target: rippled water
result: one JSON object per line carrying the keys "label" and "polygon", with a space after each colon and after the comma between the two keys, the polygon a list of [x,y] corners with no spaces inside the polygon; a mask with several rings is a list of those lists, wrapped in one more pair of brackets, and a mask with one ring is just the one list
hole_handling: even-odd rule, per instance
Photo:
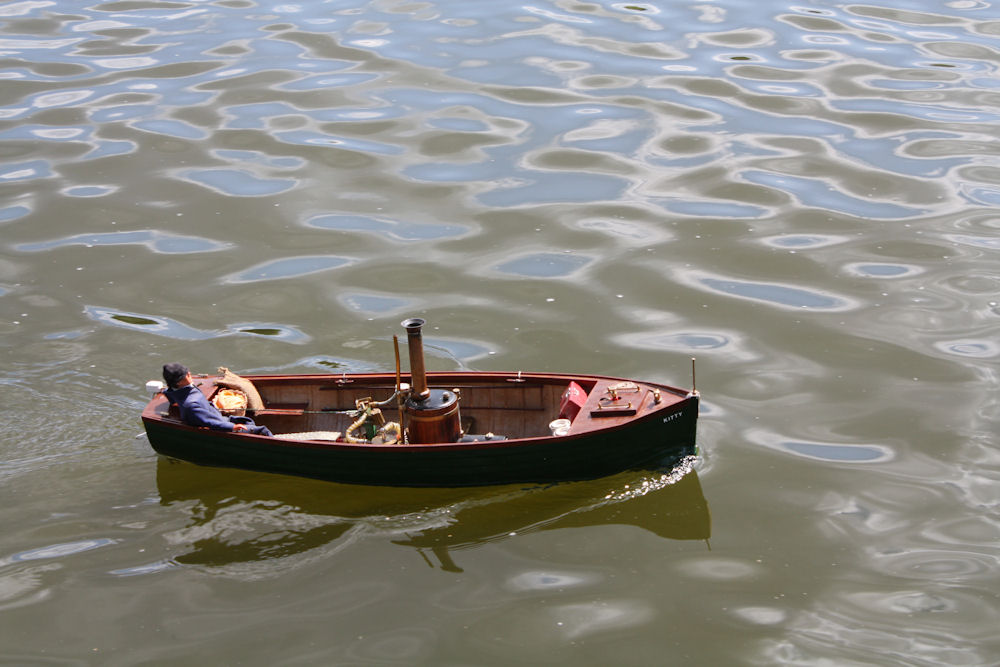
{"label": "rippled water", "polygon": [[[985,1],[781,4],[722,0],[701,3],[257,2],[250,0],[24,0],[0,4],[0,337],[5,431],[0,438],[0,661],[12,664],[563,664],[752,664],[993,665],[1000,661],[1000,428],[1000,214],[1000,7]],[[169,359],[198,369],[366,371],[393,368],[391,337],[411,314],[425,317],[429,368],[581,371],[687,384],[694,355],[703,398],[699,459],[690,466],[541,489],[407,490],[359,488],[158,461],[139,434],[143,384]]]}

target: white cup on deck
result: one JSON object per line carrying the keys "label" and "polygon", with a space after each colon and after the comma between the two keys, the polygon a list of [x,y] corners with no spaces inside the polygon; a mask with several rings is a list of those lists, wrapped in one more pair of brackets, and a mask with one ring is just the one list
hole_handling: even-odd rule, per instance
{"label": "white cup on deck", "polygon": [[549,427],[553,436],[563,436],[568,433],[571,423],[569,419],[563,419],[557,419],[549,423]]}

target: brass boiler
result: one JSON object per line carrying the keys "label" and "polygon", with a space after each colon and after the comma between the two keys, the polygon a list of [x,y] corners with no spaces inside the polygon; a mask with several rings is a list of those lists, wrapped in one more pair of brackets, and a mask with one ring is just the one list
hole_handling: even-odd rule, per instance
{"label": "brass boiler", "polygon": [[402,326],[407,330],[412,389],[404,404],[407,421],[407,442],[415,444],[422,444],[444,442],[455,442],[461,439],[462,435],[459,410],[459,397],[455,390],[428,389],[426,379],[421,328],[426,322],[420,318],[411,318],[403,321]]}

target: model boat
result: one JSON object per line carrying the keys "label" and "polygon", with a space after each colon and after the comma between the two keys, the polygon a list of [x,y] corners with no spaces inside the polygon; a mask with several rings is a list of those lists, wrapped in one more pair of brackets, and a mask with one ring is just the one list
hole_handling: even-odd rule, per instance
{"label": "model boat", "polygon": [[[592,479],[625,471],[659,467],[694,452],[699,392],[661,384],[597,375],[518,372],[427,372],[423,363],[422,319],[414,318],[402,322],[407,332],[410,373],[401,373],[398,341],[395,373],[253,375],[233,376],[222,368],[219,376],[198,376],[193,384],[223,408],[241,410],[276,434],[272,437],[206,429],[185,424],[164,394],[157,391],[141,415],[151,447],[162,455],[201,464],[296,475],[346,483],[403,486],[468,486]],[[249,395],[245,408],[233,403],[232,391]]]}

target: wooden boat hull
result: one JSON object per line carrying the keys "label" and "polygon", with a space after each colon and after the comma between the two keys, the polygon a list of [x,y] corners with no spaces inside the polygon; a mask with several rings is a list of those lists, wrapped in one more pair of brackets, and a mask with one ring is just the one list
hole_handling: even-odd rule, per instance
{"label": "wooden boat hull", "polygon": [[[187,426],[170,414],[166,399],[160,394],[147,405],[142,418],[150,444],[160,454],[196,463],[294,475],[353,484],[408,486],[469,486],[593,479],[628,470],[655,467],[694,452],[699,395],[678,388],[597,376],[584,377],[555,374],[469,373],[427,373],[430,385],[461,389],[462,412],[499,435],[509,434],[506,440],[420,444],[360,444],[314,440],[294,440],[208,430]],[[391,393],[396,377],[390,374],[360,374],[347,376],[325,375],[246,376],[259,389],[267,407],[253,417],[277,433],[290,429],[310,431],[351,405],[358,396]],[[558,397],[572,381],[586,388],[588,397],[566,435],[552,436],[546,424],[558,416]],[[637,389],[609,402],[607,390],[628,381]],[[208,395],[212,390],[212,377],[195,382]]]}

